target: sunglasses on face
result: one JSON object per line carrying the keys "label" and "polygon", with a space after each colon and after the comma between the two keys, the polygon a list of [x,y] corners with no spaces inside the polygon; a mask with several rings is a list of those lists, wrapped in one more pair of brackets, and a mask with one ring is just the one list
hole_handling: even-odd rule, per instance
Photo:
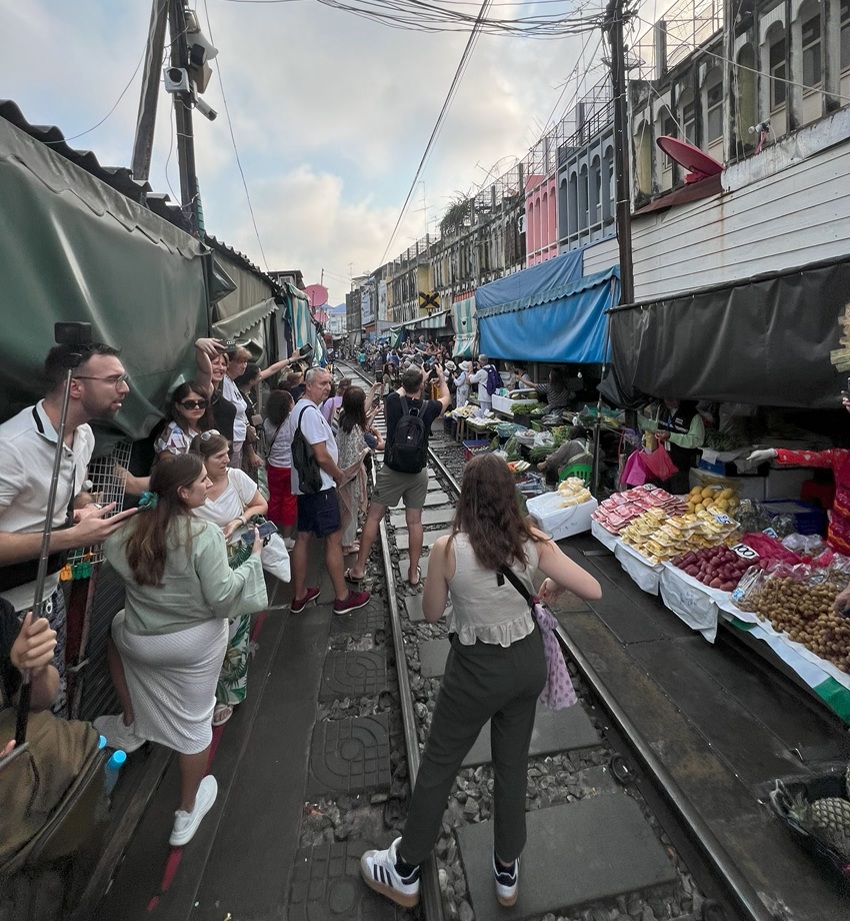
{"label": "sunglasses on face", "polygon": [[183,408],[188,410],[195,409],[201,409],[207,407],[207,400],[203,399],[204,400],[183,400],[180,404]]}

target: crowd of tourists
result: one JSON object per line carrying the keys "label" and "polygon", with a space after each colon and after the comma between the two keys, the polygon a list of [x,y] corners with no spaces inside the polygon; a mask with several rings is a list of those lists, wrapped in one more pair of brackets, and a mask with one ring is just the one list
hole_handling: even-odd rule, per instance
{"label": "crowd of tourists", "polygon": [[[533,594],[552,600],[566,587],[585,599],[599,596],[598,584],[520,516],[508,467],[492,454],[469,462],[452,530],[432,549],[428,579],[421,574],[422,512],[428,491],[427,450],[432,424],[456,400],[458,372],[471,371],[466,387],[491,366],[484,355],[468,370],[431,342],[382,353],[381,373],[368,391],[322,367],[302,367],[298,354],[263,369],[251,363],[248,350],[204,338],[197,341],[195,379],[174,389],[154,441],[155,461],[147,476],[118,472],[136,503],[122,511],[100,504],[87,488],[86,472],[95,444],[89,421],[114,419],[130,389],[118,351],[104,345],[88,347],[70,377],[66,426],[56,490],[43,618],[32,617],[35,578],[70,356],[67,346],[56,346],[46,357],[46,397],[0,425],[0,659],[2,663],[0,749],[5,757],[14,751],[14,708],[24,674],[30,679],[33,708],[54,709],[53,726],[69,726],[64,688],[65,611],[58,572],[68,551],[104,543],[104,556],[126,586],[125,606],[113,619],[106,656],[122,712],[94,720],[109,746],[130,753],[151,740],[177,752],[181,787],[169,844],[187,845],[217,798],[217,782],[208,767],[213,728],[227,721],[246,696],[251,617],[269,607],[266,572],[293,583],[291,615],[300,615],[320,596],[320,587],[307,583],[308,548],[315,537],[324,541],[324,566],[333,590],[333,615],[344,616],[367,605],[371,595],[363,588],[369,556],[386,509],[403,504],[409,536],[407,584],[422,592],[426,620],[437,621],[449,610],[451,651],[404,834],[387,849],[364,853],[360,868],[366,884],[405,906],[417,903],[420,865],[433,845],[452,780],[483,725],[492,719],[496,771],[494,872],[498,899],[508,905],[516,900],[520,853],[525,841],[525,769],[537,698],[551,682],[546,632],[529,605]],[[375,488],[367,489],[366,464],[377,463]],[[0,864],[19,842],[0,842]],[[284,377],[258,401],[258,390],[280,375]],[[373,424],[383,404],[385,439]],[[84,726],[86,744],[96,744],[97,734]]]}

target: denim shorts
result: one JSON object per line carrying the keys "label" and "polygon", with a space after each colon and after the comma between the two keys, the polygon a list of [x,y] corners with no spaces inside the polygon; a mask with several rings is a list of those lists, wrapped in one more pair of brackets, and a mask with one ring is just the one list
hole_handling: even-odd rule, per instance
{"label": "denim shorts", "polygon": [[332,488],[313,494],[297,495],[297,531],[302,532],[311,532],[320,538],[325,537],[338,531],[341,526],[340,512],[336,489]]}

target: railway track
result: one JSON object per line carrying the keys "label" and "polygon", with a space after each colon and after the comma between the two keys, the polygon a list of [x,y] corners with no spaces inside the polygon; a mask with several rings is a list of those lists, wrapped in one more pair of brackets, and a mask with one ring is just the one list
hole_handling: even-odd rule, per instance
{"label": "railway track", "polygon": [[[595,778],[607,770],[618,782],[608,789],[618,796],[623,788],[640,803],[669,855],[674,837],[710,844],[710,834],[695,821],[684,835],[680,827],[668,832],[674,811],[665,807],[662,822],[653,812],[643,789],[653,777],[653,796],[659,807],[682,802],[668,783],[664,786],[663,767],[640,740],[588,661],[562,628],[559,635],[582,691],[582,703],[600,734],[599,742],[581,750],[548,750],[543,758],[532,758],[531,770],[547,768],[541,775],[556,782],[548,787],[547,801],[554,806],[595,793],[579,780],[583,771],[595,769]],[[410,783],[414,784],[440,677],[426,678],[422,674],[423,648],[446,637],[444,624],[430,625],[410,620],[409,596],[397,575],[405,569],[396,537],[404,532],[391,524],[400,517],[391,513],[381,526],[381,553],[392,630]],[[711,866],[707,855],[696,869],[675,854],[676,882],[650,891],[620,892],[619,906],[634,909],[637,902],[652,907],[653,917],[739,918],[766,921],[771,917],[759,900],[733,872],[725,875],[719,862]],[[470,881],[456,876],[462,866],[432,859],[423,872],[423,912],[428,921],[445,918],[445,907],[453,918],[460,916],[465,899],[456,893],[470,893]],[[481,765],[464,769],[449,805],[449,813],[463,822],[488,816],[488,769]],[[460,490],[456,464],[446,463],[447,441],[435,436],[429,452],[431,475],[446,496],[446,510],[452,507]],[[426,539],[444,531],[449,515],[440,518],[443,524],[425,525]],[[442,859],[451,854],[451,842],[440,840],[436,852]],[[740,903],[752,902],[752,911],[739,906],[723,892],[741,893]],[[677,818],[681,826],[687,817],[683,809]],[[478,805],[478,810],[467,808],[471,800]],[[697,852],[694,848],[689,856],[692,865]],[[640,776],[633,765],[641,764]],[[559,768],[550,773],[552,764]]]}
{"label": "railway track", "polygon": [[[582,749],[577,758],[575,750],[548,750],[543,760],[567,769],[554,772],[561,786],[549,792],[547,799],[552,806],[594,794],[575,781],[587,767],[571,770],[581,764],[607,770],[620,789],[604,795],[620,795],[620,790],[637,800],[676,868],[676,882],[648,890],[620,893],[614,904],[626,909],[621,915],[628,917],[638,904],[651,906],[653,918],[699,917],[714,921],[738,919],[745,921],[770,921],[774,916],[740,872],[634,725],[566,629],[559,628],[559,639],[580,691],[580,702],[600,734],[599,744]],[[414,784],[419,765],[420,747],[426,735],[439,680],[422,678],[422,647],[445,637],[445,626],[415,623],[409,618],[408,598],[397,573],[400,553],[396,537],[404,531],[392,527],[393,516],[381,524],[381,554],[391,619],[410,782]],[[470,892],[470,881],[456,879],[457,868],[432,859],[423,872],[423,912],[428,921],[444,918],[446,905],[452,917],[459,917],[464,899],[451,898],[459,892]],[[487,769],[464,769],[449,804],[449,813],[470,821],[482,815],[468,808],[471,786],[478,780],[484,812],[487,816]],[[460,489],[456,464],[447,464],[443,456],[450,444],[435,437],[429,451],[429,471],[447,497],[446,509],[452,507]],[[444,524],[426,525],[426,539],[445,530]],[[436,853],[447,856],[451,848],[441,840]],[[530,769],[535,770],[537,758],[531,758]],[[352,376],[364,377],[352,369]]]}

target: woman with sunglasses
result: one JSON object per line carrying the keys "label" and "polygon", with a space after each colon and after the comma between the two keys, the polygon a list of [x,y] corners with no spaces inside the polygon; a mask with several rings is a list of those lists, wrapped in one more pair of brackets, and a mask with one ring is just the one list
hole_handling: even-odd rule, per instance
{"label": "woman with sunglasses", "polygon": [[[253,515],[267,515],[268,505],[251,478],[241,470],[229,468],[229,445],[227,440],[213,429],[199,435],[192,441],[191,450],[203,460],[210,483],[203,504],[193,509],[193,514],[221,527],[228,545],[236,544]],[[231,717],[235,706],[244,701],[247,690],[247,676],[251,621],[250,612],[234,617],[229,624],[227,649],[216,689],[216,704],[212,721],[214,726],[221,725]]]}
{"label": "woman with sunglasses", "polygon": [[125,609],[113,619],[108,652],[110,671],[124,714],[97,718],[96,727],[110,746],[132,752],[149,739],[178,752],[180,773],[180,801],[169,843],[175,846],[186,845],[217,798],[216,778],[207,775],[216,684],[227,644],[227,619],[237,612],[264,610],[268,603],[260,556],[262,543],[255,529],[252,555],[236,570],[229,568],[222,529],[191,515],[205,500],[210,483],[200,456],[186,453],[156,466],[151,477],[152,492],[143,497],[142,511],[104,543],[104,554],[126,587]]}
{"label": "woman with sunglasses", "polygon": [[207,399],[200,391],[199,386],[190,382],[183,384],[176,388],[172,395],[167,414],[167,424],[153,445],[157,456],[161,461],[164,457],[187,453],[193,439],[208,427],[206,423]]}

